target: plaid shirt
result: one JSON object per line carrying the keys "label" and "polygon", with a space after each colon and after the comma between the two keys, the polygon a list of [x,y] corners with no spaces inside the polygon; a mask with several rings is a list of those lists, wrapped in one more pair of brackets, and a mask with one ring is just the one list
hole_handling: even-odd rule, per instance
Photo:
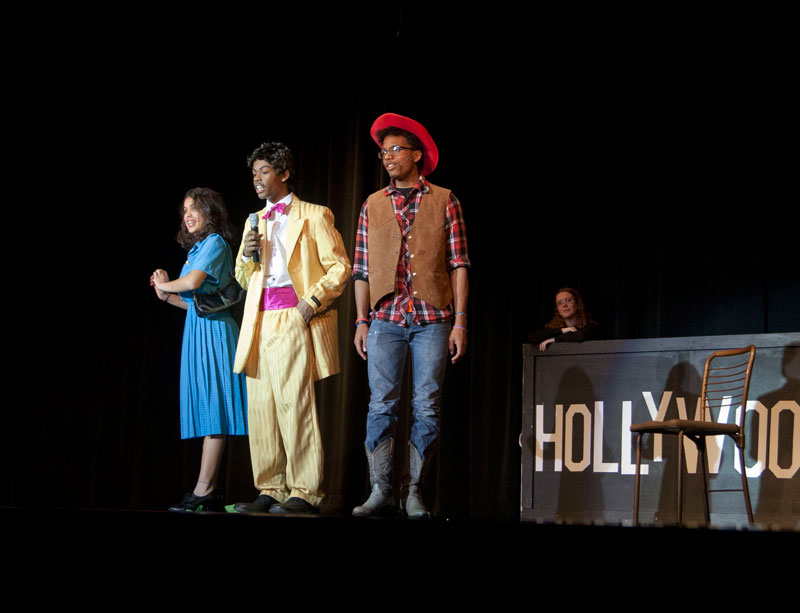
{"label": "plaid shirt", "polygon": [[[390,195],[395,214],[402,232],[401,253],[396,272],[394,293],[380,300],[371,314],[371,318],[406,326],[406,314],[413,311],[413,324],[449,321],[453,315],[451,304],[442,311],[412,295],[411,282],[411,272],[407,237],[423,195],[430,191],[424,176],[419,181],[407,198],[395,187],[393,179],[384,193]],[[447,255],[447,270],[451,271],[459,267],[470,267],[465,227],[460,203],[451,191],[446,211]],[[355,255],[352,272],[354,280],[368,281],[368,225],[367,204],[365,200],[361,210],[356,238]]]}

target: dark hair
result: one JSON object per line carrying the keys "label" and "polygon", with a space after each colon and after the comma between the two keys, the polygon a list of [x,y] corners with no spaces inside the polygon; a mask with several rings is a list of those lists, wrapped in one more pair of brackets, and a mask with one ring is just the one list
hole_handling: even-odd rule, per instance
{"label": "dark hair", "polygon": [[226,241],[230,242],[234,235],[234,230],[228,219],[228,215],[224,200],[218,192],[208,188],[196,187],[187,191],[182,202],[189,198],[193,198],[194,206],[201,210],[206,218],[206,222],[200,230],[194,233],[189,233],[183,220],[183,203],[181,207],[181,222],[179,231],[176,237],[179,244],[188,251],[196,243],[204,239],[211,234],[216,233],[221,235]]}
{"label": "dark hair", "polygon": [[392,126],[378,131],[377,135],[378,141],[382,144],[384,140],[387,136],[404,136],[412,148],[421,152],[421,157],[416,163],[417,169],[420,169],[424,167],[425,157],[425,150],[421,141],[416,135],[406,130]]}
{"label": "dark hair", "polygon": [[276,142],[263,143],[258,147],[248,156],[247,161],[248,167],[252,169],[253,164],[257,160],[261,160],[265,161],[271,165],[277,174],[281,174],[288,170],[289,172],[289,177],[287,181],[287,186],[290,191],[296,192],[298,181],[291,150],[287,146],[282,143]]}
{"label": "dark hair", "polygon": [[[557,289],[556,296],[560,293],[565,292],[571,294],[575,300],[576,306],[576,328],[583,328],[590,323],[594,323],[592,318],[585,308],[584,302],[578,291],[572,288],[566,287]],[[556,306],[556,312],[554,316],[544,327],[551,329],[567,327],[566,320],[559,314]]]}

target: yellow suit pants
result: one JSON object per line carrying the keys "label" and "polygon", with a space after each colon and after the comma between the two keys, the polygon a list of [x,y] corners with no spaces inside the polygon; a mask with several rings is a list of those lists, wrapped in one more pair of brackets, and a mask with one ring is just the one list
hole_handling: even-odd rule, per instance
{"label": "yellow suit pants", "polygon": [[247,369],[258,374],[247,378],[249,439],[255,487],[263,494],[267,494],[282,502],[288,497],[299,497],[318,507],[324,495],[321,489],[324,457],[315,403],[314,380],[314,354],[310,332],[297,308],[288,308],[260,312],[254,333],[254,346],[249,358],[258,360],[257,369]]}

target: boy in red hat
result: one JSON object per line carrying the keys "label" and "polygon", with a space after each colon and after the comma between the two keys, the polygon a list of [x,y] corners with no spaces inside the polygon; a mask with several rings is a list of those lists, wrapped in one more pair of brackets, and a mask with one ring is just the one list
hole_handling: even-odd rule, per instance
{"label": "boy in red hat", "polygon": [[423,478],[434,452],[440,429],[441,393],[448,352],[454,364],[466,353],[467,340],[468,253],[461,204],[450,190],[433,185],[426,178],[438,164],[438,150],[428,131],[415,120],[388,112],[377,119],[371,129],[371,136],[380,148],[379,156],[390,178],[389,186],[369,196],[362,207],[357,234],[353,274],[357,314],[354,344],[360,356],[367,360],[371,395],[367,420],[365,445],[372,491],[367,501],[353,510],[355,516],[367,516],[394,509],[392,469],[398,406],[406,356],[411,353],[413,424],[408,445],[407,490],[401,494],[401,505],[409,518],[430,517],[420,495]]}

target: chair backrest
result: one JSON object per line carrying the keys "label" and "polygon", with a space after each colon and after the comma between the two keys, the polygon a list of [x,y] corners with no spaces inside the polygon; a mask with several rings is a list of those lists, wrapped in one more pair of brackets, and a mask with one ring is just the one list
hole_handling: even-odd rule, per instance
{"label": "chair backrest", "polygon": [[740,349],[722,350],[712,353],[706,361],[702,385],[701,406],[701,420],[706,421],[713,419],[712,409],[720,409],[727,404],[734,411],[740,404],[742,408],[739,420],[740,435],[743,430],[751,373],[756,351],[755,346],[751,345]]}

